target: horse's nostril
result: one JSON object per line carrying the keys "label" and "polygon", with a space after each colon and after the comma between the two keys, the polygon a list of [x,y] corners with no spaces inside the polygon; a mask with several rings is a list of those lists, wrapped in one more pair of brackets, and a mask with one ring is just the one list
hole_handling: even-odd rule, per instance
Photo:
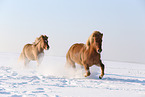
{"label": "horse's nostril", "polygon": [[100,49],[99,48],[98,53],[101,53],[102,51],[102,49]]}
{"label": "horse's nostril", "polygon": [[47,46],[47,50],[51,47]]}
{"label": "horse's nostril", "polygon": [[98,50],[98,53],[100,53],[100,50]]}

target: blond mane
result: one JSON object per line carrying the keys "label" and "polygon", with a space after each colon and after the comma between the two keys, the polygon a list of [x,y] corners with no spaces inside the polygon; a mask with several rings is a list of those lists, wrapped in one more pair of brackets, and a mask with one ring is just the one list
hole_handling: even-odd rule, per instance
{"label": "blond mane", "polygon": [[101,33],[98,31],[94,31],[89,37],[86,43],[86,47],[89,48],[90,44],[93,43],[93,35],[96,33]]}
{"label": "blond mane", "polygon": [[36,45],[40,42],[42,35],[41,36],[36,38],[35,41],[34,43],[33,41],[33,45]]}

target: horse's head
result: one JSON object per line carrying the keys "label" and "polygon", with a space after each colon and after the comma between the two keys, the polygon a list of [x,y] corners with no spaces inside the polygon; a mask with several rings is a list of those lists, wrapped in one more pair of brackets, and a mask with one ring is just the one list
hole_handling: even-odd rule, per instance
{"label": "horse's head", "polygon": [[48,41],[48,37],[45,35],[41,35],[38,39],[37,37],[34,43],[36,45],[38,45],[40,42],[40,47],[46,50],[50,49],[49,48]]}
{"label": "horse's head", "polygon": [[48,37],[45,35],[41,35],[41,41],[42,45],[41,45],[43,49],[47,50],[51,47],[48,45]]}
{"label": "horse's head", "polygon": [[89,46],[93,46],[93,49],[94,47],[97,53],[101,53],[102,49],[102,40],[103,34],[98,31],[94,31],[94,32],[90,37]]}

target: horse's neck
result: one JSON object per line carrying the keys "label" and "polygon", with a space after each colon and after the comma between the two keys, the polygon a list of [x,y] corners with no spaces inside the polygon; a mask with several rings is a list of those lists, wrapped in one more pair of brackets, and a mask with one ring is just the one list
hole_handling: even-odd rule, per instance
{"label": "horse's neck", "polygon": [[90,54],[94,54],[92,55],[97,54],[99,54],[95,51],[97,50],[92,46],[90,45],[88,49],[89,53]]}

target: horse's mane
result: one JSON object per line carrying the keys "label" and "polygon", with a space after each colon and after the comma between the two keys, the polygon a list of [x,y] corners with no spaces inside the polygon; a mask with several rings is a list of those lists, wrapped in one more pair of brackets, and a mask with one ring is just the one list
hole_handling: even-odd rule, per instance
{"label": "horse's mane", "polygon": [[41,36],[36,38],[35,40],[36,41],[32,43],[35,45],[36,45],[43,39],[41,38],[46,39],[47,39],[49,38],[45,35],[41,35]]}
{"label": "horse's mane", "polygon": [[[95,34],[101,34],[99,31],[94,31],[89,37],[86,43],[86,47],[89,48],[89,47],[93,42],[94,39],[93,38]],[[98,38],[100,38],[99,36]],[[104,34],[102,34],[102,35],[103,35]]]}
{"label": "horse's mane", "polygon": [[41,40],[41,37],[44,35],[40,35],[42,36],[36,38],[35,41],[34,43],[33,41],[33,45],[37,45]]}

